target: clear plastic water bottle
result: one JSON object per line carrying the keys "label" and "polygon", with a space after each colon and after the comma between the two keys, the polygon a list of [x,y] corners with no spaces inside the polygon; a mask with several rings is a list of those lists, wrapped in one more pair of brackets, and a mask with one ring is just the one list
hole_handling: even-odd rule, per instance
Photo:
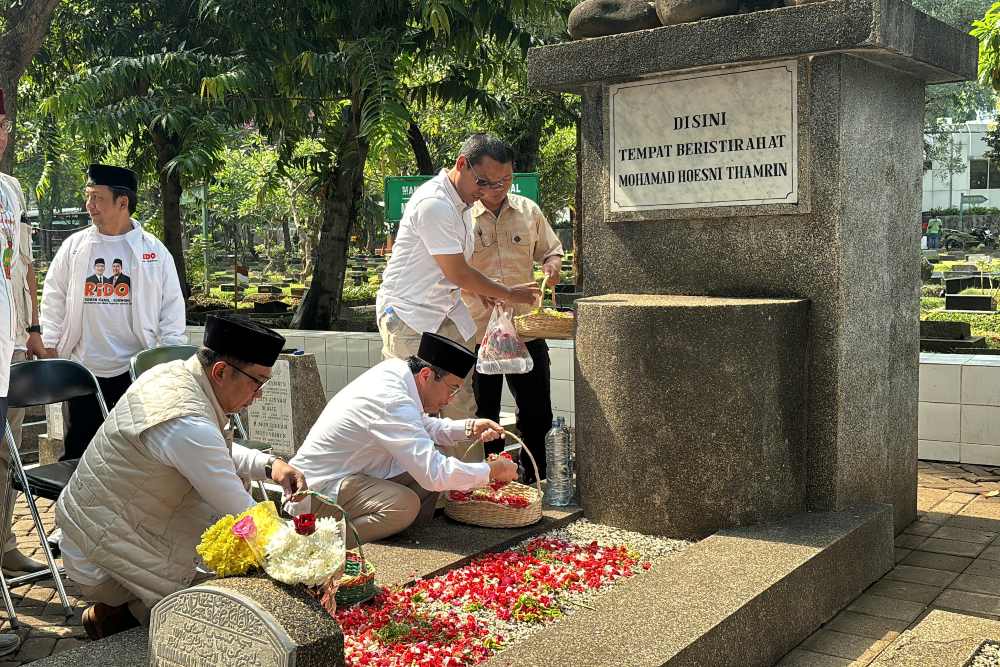
{"label": "clear plastic water bottle", "polygon": [[574,494],[574,488],[570,461],[571,453],[570,435],[562,417],[557,417],[545,438],[547,488],[545,492],[544,503],[553,506],[566,506],[572,503]]}

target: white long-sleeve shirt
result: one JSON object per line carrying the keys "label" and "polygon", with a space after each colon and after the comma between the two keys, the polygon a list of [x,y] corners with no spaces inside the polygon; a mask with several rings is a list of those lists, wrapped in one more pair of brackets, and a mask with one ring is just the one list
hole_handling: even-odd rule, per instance
{"label": "white long-sleeve shirt", "polygon": [[407,472],[424,488],[431,491],[465,490],[488,485],[491,470],[486,463],[466,463],[444,455],[435,448],[435,444],[450,445],[465,440],[465,422],[431,417],[424,413],[413,375],[405,360],[389,359],[371,368],[334,396],[310,431],[303,445],[289,463],[304,473],[309,488],[336,498],[343,479],[352,474],[361,474],[380,479],[388,479]]}
{"label": "white long-sleeve shirt", "polygon": [[[269,455],[234,443],[230,454],[218,425],[203,417],[189,416],[169,420],[141,434],[141,439],[151,456],[164,465],[176,468],[191,484],[194,489],[218,515],[239,514],[256,503],[244,487],[241,479],[265,479],[265,467],[270,459]],[[86,559],[79,547],[65,536],[60,544],[67,576],[79,584],[93,586],[109,580],[110,573]]]}

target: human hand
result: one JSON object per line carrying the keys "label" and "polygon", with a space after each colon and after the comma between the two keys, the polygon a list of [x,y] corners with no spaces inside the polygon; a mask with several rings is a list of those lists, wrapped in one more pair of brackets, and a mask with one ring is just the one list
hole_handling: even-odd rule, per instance
{"label": "human hand", "polygon": [[283,488],[284,497],[290,501],[295,502],[302,499],[307,489],[307,484],[303,473],[290,465],[281,459],[276,459],[272,465],[272,480]]}
{"label": "human hand", "polygon": [[475,419],[471,430],[473,438],[485,442],[495,440],[503,437],[504,433],[504,429],[500,425],[493,421],[488,419]]}
{"label": "human hand", "polygon": [[509,295],[506,301],[531,305],[537,304],[541,295],[541,289],[538,284],[532,282],[513,286],[509,288]]}
{"label": "human hand", "polygon": [[58,358],[58,354],[56,348],[44,348],[44,354],[42,354],[40,358]]}
{"label": "human hand", "polygon": [[518,476],[518,465],[513,461],[505,457],[498,457],[487,462],[490,468],[490,481],[507,483],[516,480]]}
{"label": "human hand", "polygon": [[37,358],[40,359],[45,357],[47,353],[40,334],[36,332],[33,332],[29,334],[26,345],[26,358],[29,360]]}
{"label": "human hand", "polygon": [[554,287],[560,281],[561,267],[561,257],[556,255],[547,259],[542,266],[542,272],[546,275],[547,279],[546,284],[550,287]]}
{"label": "human hand", "polygon": [[492,309],[500,301],[493,297],[486,296],[482,295],[477,295],[484,307],[488,309]]}

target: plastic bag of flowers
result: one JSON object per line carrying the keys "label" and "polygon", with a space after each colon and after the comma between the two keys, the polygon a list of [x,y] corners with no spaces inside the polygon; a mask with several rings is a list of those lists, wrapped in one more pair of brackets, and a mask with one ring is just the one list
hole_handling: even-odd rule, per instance
{"label": "plastic bag of flowers", "polygon": [[301,514],[289,522],[281,520],[272,501],[266,501],[258,504],[237,516],[229,515],[222,518],[203,533],[197,552],[207,567],[221,577],[241,575],[256,569],[262,569],[274,579],[288,585],[303,585],[312,596],[319,600],[331,615],[335,612],[335,593],[344,568],[345,556],[344,523],[343,519],[325,518],[318,519],[312,514]]}

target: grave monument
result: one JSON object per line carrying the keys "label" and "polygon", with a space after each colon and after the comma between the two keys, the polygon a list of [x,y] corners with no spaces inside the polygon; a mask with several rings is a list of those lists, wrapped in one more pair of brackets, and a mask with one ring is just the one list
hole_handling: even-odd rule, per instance
{"label": "grave monument", "polygon": [[311,354],[281,354],[272,369],[271,379],[263,388],[262,396],[248,408],[249,436],[252,440],[269,445],[273,454],[289,459],[296,453],[312,426],[318,419],[326,404],[325,396],[315,356]]}
{"label": "grave monument", "polygon": [[[976,41],[898,0],[826,0],[536,48],[529,53],[529,83],[537,88],[582,95],[581,142],[583,207],[581,273],[586,296],[577,302],[575,397],[579,493],[584,515],[595,521],[654,534],[705,539],[682,555],[675,571],[615,604],[644,610],[642,619],[600,616],[603,641],[590,643],[595,664],[771,665],[893,565],[892,537],[915,518],[918,360],[919,213],[925,85],[976,78]],[[588,612],[541,634],[531,647],[501,654],[494,664],[547,665],[569,659],[572,634],[587,631]],[[703,572],[734,582],[718,588]],[[639,626],[643,639],[617,640]]]}

